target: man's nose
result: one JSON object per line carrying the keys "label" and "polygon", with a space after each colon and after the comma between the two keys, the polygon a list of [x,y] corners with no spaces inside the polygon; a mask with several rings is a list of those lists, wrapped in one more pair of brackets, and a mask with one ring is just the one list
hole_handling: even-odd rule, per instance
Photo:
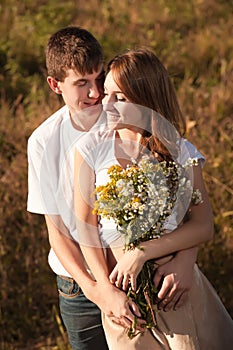
{"label": "man's nose", "polygon": [[100,96],[100,92],[98,86],[95,84],[94,84],[90,86],[89,89],[89,90],[88,94],[89,98],[94,98],[98,99]]}

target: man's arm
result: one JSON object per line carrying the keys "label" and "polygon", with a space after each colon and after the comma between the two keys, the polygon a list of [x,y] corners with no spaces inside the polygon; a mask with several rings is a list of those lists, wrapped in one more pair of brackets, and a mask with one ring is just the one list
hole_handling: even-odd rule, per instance
{"label": "man's arm", "polygon": [[45,218],[48,230],[50,246],[54,251],[60,261],[64,267],[75,280],[79,285],[84,292],[85,287],[93,288],[95,284],[93,280],[87,270],[84,261],[83,257],[78,244],[71,236],[59,215],[45,215]]}
{"label": "man's arm", "polygon": [[[124,293],[109,283],[97,283],[88,272],[86,266],[83,255],[77,242],[71,237],[60,216],[58,215],[45,215],[46,222],[49,234],[49,242],[55,253],[62,264],[67,271],[78,284],[87,298],[97,305],[104,313],[112,318],[114,322],[128,329],[135,318],[128,306],[132,306]],[[138,329],[141,330],[139,323]]]}

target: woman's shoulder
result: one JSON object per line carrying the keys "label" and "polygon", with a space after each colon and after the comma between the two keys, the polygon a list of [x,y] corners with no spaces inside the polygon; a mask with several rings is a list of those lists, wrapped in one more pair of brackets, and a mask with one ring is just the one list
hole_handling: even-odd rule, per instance
{"label": "woman's shoulder", "polygon": [[91,130],[80,137],[76,144],[76,148],[89,151],[93,149],[99,148],[101,144],[102,145],[106,143],[104,142],[111,140],[113,136],[112,132],[108,130],[98,130],[94,129],[96,130]]}
{"label": "woman's shoulder", "polygon": [[201,161],[201,164],[204,165],[205,159],[205,158],[199,151],[191,142],[184,138],[183,137],[180,141],[179,153],[178,158],[178,162],[182,164],[184,164],[189,158],[193,159],[196,158]]}
{"label": "woman's shoulder", "polygon": [[113,137],[113,132],[108,130],[91,130],[79,138],[75,145],[76,151],[78,151],[81,155],[92,168],[96,168],[96,162],[104,161],[104,157],[106,157],[111,152],[111,148]]}

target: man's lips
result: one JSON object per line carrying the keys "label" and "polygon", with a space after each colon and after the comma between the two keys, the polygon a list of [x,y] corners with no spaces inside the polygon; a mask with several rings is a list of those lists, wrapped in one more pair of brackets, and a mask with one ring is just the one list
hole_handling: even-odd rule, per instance
{"label": "man's lips", "polygon": [[94,108],[95,106],[99,106],[101,105],[98,100],[94,102],[93,101],[91,102],[83,101],[81,104],[83,109],[84,108],[92,108],[90,107]]}
{"label": "man's lips", "polygon": [[98,101],[98,100],[95,102],[83,102],[83,104],[89,106],[93,106],[99,104]]}

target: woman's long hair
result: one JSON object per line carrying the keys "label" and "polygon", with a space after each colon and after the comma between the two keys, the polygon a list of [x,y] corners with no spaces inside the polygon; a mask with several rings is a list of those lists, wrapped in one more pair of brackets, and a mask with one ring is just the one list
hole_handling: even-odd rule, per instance
{"label": "woman's long hair", "polygon": [[[114,80],[124,94],[130,102],[149,108],[151,111],[151,117],[147,128],[142,135],[141,143],[147,147],[154,154],[161,155],[162,158],[170,158],[171,154],[168,150],[168,145],[176,141],[171,134],[171,128],[165,128],[165,124],[171,125],[182,137],[186,130],[185,121],[179,106],[174,88],[166,69],[154,53],[147,49],[139,49],[137,50],[131,50],[121,55],[119,55],[109,62],[108,67],[112,74]],[[160,121],[166,121],[166,123],[162,122],[158,122],[158,116],[161,116]]]}

